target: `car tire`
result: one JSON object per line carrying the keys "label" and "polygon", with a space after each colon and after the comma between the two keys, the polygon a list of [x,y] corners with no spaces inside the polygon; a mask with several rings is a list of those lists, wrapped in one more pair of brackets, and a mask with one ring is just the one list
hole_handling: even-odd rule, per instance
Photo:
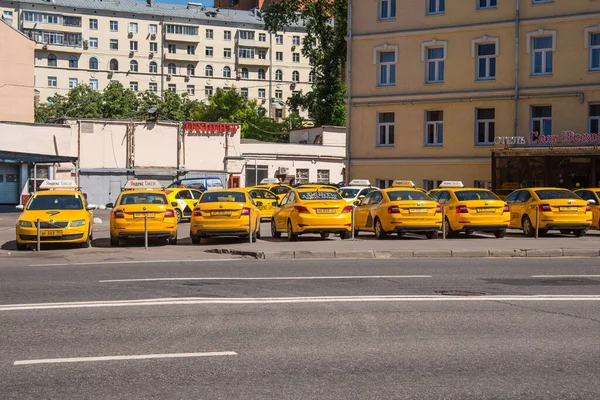
{"label": "car tire", "polygon": [[431,231],[426,233],[425,235],[427,239],[437,239],[439,235],[438,231],[436,229],[435,231]]}
{"label": "car tire", "polygon": [[355,229],[354,232],[354,236],[355,238],[359,236],[359,232],[361,232],[357,229]]}
{"label": "car tire", "polygon": [[458,232],[453,230],[451,227],[450,222],[446,216],[445,221],[445,234],[446,238],[454,238],[458,236]]}
{"label": "car tire", "polygon": [[25,244],[21,244],[23,243],[16,242],[16,247],[18,251],[24,251],[28,249],[28,246]]}
{"label": "car tire", "polygon": [[199,245],[201,242],[201,238],[197,236],[191,235],[190,236],[192,244],[197,245]]}
{"label": "car tire", "polygon": [[89,234],[86,240],[87,241],[82,242],[80,245],[81,248],[89,248],[91,245],[91,237]]}
{"label": "car tire", "polygon": [[276,225],[274,219],[272,219],[271,222],[271,237],[277,239],[281,237],[281,232],[278,232],[276,228]]}
{"label": "car tire", "polygon": [[560,229],[560,233],[564,235],[568,235],[571,234],[572,231],[570,230],[563,230],[565,229],[561,230]]}
{"label": "car tire", "polygon": [[261,239],[260,225],[255,234],[256,239]]}
{"label": "car tire", "polygon": [[177,222],[180,223],[182,221],[183,217],[183,213],[179,209],[175,209],[175,213],[177,218]]}
{"label": "car tire", "polygon": [[381,223],[379,219],[376,219],[375,222],[375,235],[378,240],[382,240],[386,238],[387,237],[387,233],[385,232]]}
{"label": "car tire", "polygon": [[346,232],[348,231],[340,233],[340,237],[342,240],[346,240],[351,238],[351,232]]}
{"label": "car tire", "polygon": [[522,222],[523,232],[526,237],[535,237],[535,229],[532,224],[530,219],[528,216],[524,216]]}
{"label": "car tire", "polygon": [[573,230],[573,235],[574,233],[575,237],[581,237],[585,235],[587,231],[588,230],[582,229],[575,229],[577,230]]}
{"label": "car tire", "polygon": [[287,227],[287,233],[288,241],[293,242],[297,241],[298,237],[298,234],[293,232],[293,229],[292,224],[290,220],[288,220]]}
{"label": "car tire", "polygon": [[119,247],[119,239],[111,235],[110,238],[110,246],[113,247]]}
{"label": "car tire", "polygon": [[321,232],[320,234],[321,238],[325,239],[330,237],[330,233],[328,232]]}
{"label": "car tire", "polygon": [[494,232],[494,236],[499,239],[502,238],[504,238],[506,234],[506,229],[501,229]]}
{"label": "car tire", "polygon": [[168,241],[168,245],[177,245],[178,239],[177,235],[176,234],[175,236],[169,239]]}

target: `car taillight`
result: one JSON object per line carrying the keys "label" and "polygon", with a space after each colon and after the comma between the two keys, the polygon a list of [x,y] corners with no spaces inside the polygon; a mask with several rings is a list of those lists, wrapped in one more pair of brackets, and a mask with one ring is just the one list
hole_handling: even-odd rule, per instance
{"label": "car taillight", "polygon": [[506,213],[510,212],[509,206],[506,204],[505,204],[503,209],[503,213]]}
{"label": "car taillight", "polygon": [[539,206],[539,211],[542,212],[548,212],[552,211],[550,205],[546,204],[543,204]]}
{"label": "car taillight", "polygon": [[124,215],[123,211],[119,210],[116,210],[113,212],[114,218],[124,218]]}
{"label": "car taillight", "polygon": [[197,209],[195,209],[193,215],[196,216],[202,216],[202,214],[201,210]]}
{"label": "car taillight", "polygon": [[165,214],[165,218],[173,218],[175,215],[174,210],[169,209],[167,210],[166,210]]}
{"label": "car taillight", "polygon": [[588,212],[592,210],[591,207],[591,206],[589,203],[586,207],[586,212]]}
{"label": "car taillight", "polygon": [[342,211],[342,213],[348,213],[352,212],[352,207],[350,206],[345,206]]}
{"label": "car taillight", "polygon": [[173,191],[171,190],[165,190],[165,194],[168,195]]}
{"label": "car taillight", "polygon": [[307,207],[301,206],[295,206],[296,211],[300,213],[310,213],[310,212]]}
{"label": "car taillight", "polygon": [[389,207],[388,208],[388,214],[399,214],[400,212],[400,208],[397,206],[391,206]]}
{"label": "car taillight", "polygon": [[437,205],[435,210],[435,214],[443,212],[442,211],[442,209],[440,205]]}
{"label": "car taillight", "polygon": [[466,205],[460,205],[456,207],[456,213],[468,213],[468,209]]}
{"label": "car taillight", "polygon": [[244,207],[241,212],[241,215],[244,216],[249,216],[250,214],[250,208]]}

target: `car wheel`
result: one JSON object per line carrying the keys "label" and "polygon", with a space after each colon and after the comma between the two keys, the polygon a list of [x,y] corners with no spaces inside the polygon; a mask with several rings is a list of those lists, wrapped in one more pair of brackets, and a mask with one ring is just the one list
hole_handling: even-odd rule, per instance
{"label": "car wheel", "polygon": [[457,236],[458,234],[458,232],[454,231],[451,227],[450,222],[446,216],[445,221],[445,237],[448,238],[453,238]]}
{"label": "car wheel", "polygon": [[496,238],[504,238],[506,233],[506,229],[501,229],[496,231],[495,230],[494,234]]}
{"label": "car wheel", "polygon": [[328,232],[321,232],[320,234],[321,238],[328,238],[330,237],[330,233]]}
{"label": "car wheel", "polygon": [[379,219],[376,219],[375,222],[375,235],[377,239],[381,240],[385,239],[387,235],[383,228],[383,227]]}
{"label": "car wheel", "polygon": [[298,238],[298,234],[293,232],[293,229],[291,221],[288,220],[287,227],[287,233],[288,241],[293,242],[297,241]]}
{"label": "car wheel", "polygon": [[191,235],[190,236],[192,244],[197,245],[199,245],[201,242],[201,238],[197,236]]}
{"label": "car wheel", "polygon": [[88,239],[80,244],[81,248],[89,248],[91,244],[91,237],[89,234],[87,238]]}
{"label": "car wheel", "polygon": [[261,239],[260,225],[257,230],[255,235],[257,239]]}
{"label": "car wheel", "polygon": [[274,238],[280,238],[282,233],[277,231],[276,226],[274,219],[272,219],[271,222],[271,236]]}
{"label": "car wheel", "polygon": [[16,242],[16,247],[18,251],[24,251],[28,249],[28,246],[25,244],[21,244],[23,243]]}
{"label": "car wheel", "polygon": [[560,233],[564,235],[567,235],[571,233],[571,230],[566,230],[562,229],[564,230],[560,230]]}
{"label": "car wheel", "polygon": [[177,222],[180,223],[182,221],[183,217],[182,211],[178,210],[180,209],[175,209],[176,216],[177,218]]}
{"label": "car wheel", "polygon": [[343,240],[350,239],[351,237],[351,233],[346,231],[347,232],[343,232],[340,234],[340,238]]}
{"label": "car wheel", "polygon": [[535,230],[533,226],[529,217],[525,216],[522,221],[523,231],[524,235],[528,237],[535,237]]}
{"label": "car wheel", "polygon": [[437,239],[439,235],[438,231],[437,230],[435,231],[431,231],[426,233],[426,238],[429,239]]}
{"label": "car wheel", "polygon": [[169,245],[177,245],[178,240],[177,233],[174,237],[169,239],[168,242]]}
{"label": "car wheel", "polygon": [[585,235],[587,231],[588,230],[582,229],[575,229],[577,230],[573,230],[573,235],[574,233],[575,237],[581,237]]}
{"label": "car wheel", "polygon": [[110,238],[110,246],[113,247],[119,247],[119,239],[111,235]]}
{"label": "car wheel", "polygon": [[354,236],[355,238],[359,236],[359,233],[360,231],[356,229],[354,231]]}

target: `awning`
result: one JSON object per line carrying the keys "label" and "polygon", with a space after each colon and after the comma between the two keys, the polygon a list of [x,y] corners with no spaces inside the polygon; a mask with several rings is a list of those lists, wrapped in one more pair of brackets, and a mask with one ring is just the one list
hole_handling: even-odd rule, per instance
{"label": "awning", "polygon": [[31,163],[29,164],[38,163],[66,163],[70,162],[73,163],[77,161],[77,157],[64,156],[29,153],[14,152],[8,151],[0,150],[0,163]]}

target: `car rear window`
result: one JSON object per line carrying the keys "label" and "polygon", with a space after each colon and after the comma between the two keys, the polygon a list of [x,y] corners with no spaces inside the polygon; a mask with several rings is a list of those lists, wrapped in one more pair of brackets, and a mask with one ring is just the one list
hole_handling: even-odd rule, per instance
{"label": "car rear window", "polygon": [[79,210],[83,209],[83,204],[81,198],[76,195],[45,195],[39,196],[40,195],[34,197],[28,205],[27,210]]}
{"label": "car rear window", "polygon": [[493,192],[485,190],[468,190],[464,191],[456,191],[455,194],[459,201],[480,200],[500,200],[498,196],[496,196]]}
{"label": "car rear window", "polygon": [[240,192],[229,192],[212,191],[208,192],[205,192],[201,198],[200,203],[228,202],[232,202],[245,203],[246,201],[246,197],[244,193]]}
{"label": "car rear window", "polygon": [[391,201],[417,200],[432,200],[426,194],[419,191],[389,191],[387,193]]}
{"label": "car rear window", "polygon": [[156,193],[132,193],[130,194],[123,194],[121,198],[120,205],[141,204],[167,204],[167,199],[164,194]]}
{"label": "car rear window", "polygon": [[568,190],[536,190],[535,192],[540,199],[541,200],[564,199],[581,199],[576,194]]}
{"label": "car rear window", "polygon": [[342,198],[337,192],[333,191],[324,191],[326,192],[318,191],[312,192],[299,192],[299,196],[301,200],[341,200]]}
{"label": "car rear window", "polygon": [[341,196],[344,198],[354,198],[359,193],[361,189],[358,189],[354,188],[352,189],[342,189],[341,192]]}
{"label": "car rear window", "polygon": [[285,186],[274,186],[269,190],[275,194],[279,195],[288,193],[290,190],[291,189]]}

